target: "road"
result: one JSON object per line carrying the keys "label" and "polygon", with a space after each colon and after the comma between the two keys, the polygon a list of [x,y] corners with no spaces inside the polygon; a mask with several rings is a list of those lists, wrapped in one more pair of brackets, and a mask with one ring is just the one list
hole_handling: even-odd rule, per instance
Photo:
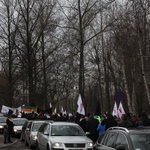
{"label": "road", "polygon": [[[0,148],[0,150],[30,150],[29,147],[25,146],[25,143],[19,139],[17,139],[17,143],[14,144],[10,146],[6,147]],[[33,150],[37,150],[35,149],[37,148],[33,149]]]}

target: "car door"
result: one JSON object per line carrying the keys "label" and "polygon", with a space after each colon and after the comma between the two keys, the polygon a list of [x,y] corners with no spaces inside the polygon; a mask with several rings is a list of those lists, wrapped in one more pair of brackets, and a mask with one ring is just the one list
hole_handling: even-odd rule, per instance
{"label": "car door", "polygon": [[32,122],[30,122],[27,127],[25,131],[25,145],[28,145],[29,141],[30,132],[32,124]]}
{"label": "car door", "polygon": [[115,147],[122,146],[125,150],[129,150],[134,148],[132,147],[130,147],[129,143],[126,136],[124,134],[120,133],[119,132],[116,140]]}
{"label": "car door", "polygon": [[117,135],[117,133],[109,132],[105,134],[100,137],[99,138],[97,141],[97,142],[94,146],[94,150],[115,150],[114,145]]}
{"label": "car door", "polygon": [[25,139],[25,133],[26,129],[28,126],[30,122],[28,119],[24,124],[22,128],[21,136],[21,140],[24,141]]}
{"label": "car door", "polygon": [[38,132],[38,146],[40,150],[46,150],[47,149],[47,145],[49,136],[49,124],[45,123],[40,127],[40,128]]}

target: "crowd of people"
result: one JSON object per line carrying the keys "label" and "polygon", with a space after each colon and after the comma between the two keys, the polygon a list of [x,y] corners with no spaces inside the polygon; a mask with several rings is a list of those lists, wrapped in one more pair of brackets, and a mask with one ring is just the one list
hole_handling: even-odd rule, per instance
{"label": "crowd of people", "polygon": [[[78,114],[73,115],[70,113],[66,115],[67,114],[61,114],[63,113],[49,115],[47,114],[31,112],[33,113],[24,113],[23,111],[19,117],[26,118],[29,120],[46,120],[63,121],[74,122],[80,125],[84,132],[88,133],[87,136],[95,143],[98,138],[98,136],[101,136],[108,128],[116,126],[128,128],[133,127],[142,128],[145,126],[150,126],[150,119],[146,113],[147,112],[142,112],[138,117],[134,115],[132,117],[130,114],[126,114],[122,115],[122,118],[120,119],[116,116],[112,116],[112,115],[108,113],[104,113],[101,117],[97,114],[93,114],[81,115],[77,113]],[[11,139],[11,135],[13,128],[12,117],[17,117],[17,115],[9,115],[6,122],[7,124],[7,129],[6,131],[4,127],[4,143],[6,143],[6,139],[8,139],[8,142],[12,142]]]}

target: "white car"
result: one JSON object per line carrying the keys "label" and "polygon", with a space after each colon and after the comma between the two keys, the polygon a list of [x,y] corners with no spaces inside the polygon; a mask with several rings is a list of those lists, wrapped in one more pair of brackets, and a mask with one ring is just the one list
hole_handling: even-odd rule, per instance
{"label": "white car", "polygon": [[24,134],[25,138],[25,145],[26,145],[30,146],[28,147],[31,148],[36,146],[37,134],[38,130],[40,127],[45,121],[43,120],[30,120],[28,126],[27,124],[27,128],[25,130],[25,134],[24,132],[25,136]]}
{"label": "white car", "polygon": [[23,124],[28,120],[25,118],[13,118],[13,120],[12,121],[14,125],[13,130],[12,137],[16,137],[20,138],[22,130],[22,128]]}
{"label": "white car", "polygon": [[7,117],[1,116],[0,117],[0,134],[3,134],[4,129],[4,125],[6,125],[6,121]]}
{"label": "white car", "polygon": [[92,140],[88,138],[83,130],[78,124],[71,122],[58,122],[48,121],[50,122],[45,122],[40,128],[37,134],[37,146],[38,150],[53,150],[51,149],[60,150],[92,150],[93,148],[93,144]]}

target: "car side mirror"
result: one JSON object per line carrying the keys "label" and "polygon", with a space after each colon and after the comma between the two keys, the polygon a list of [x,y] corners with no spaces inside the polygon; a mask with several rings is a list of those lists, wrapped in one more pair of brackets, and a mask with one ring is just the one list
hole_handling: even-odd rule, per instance
{"label": "car side mirror", "polygon": [[48,136],[50,134],[47,132],[43,132],[45,133],[43,134]]}
{"label": "car side mirror", "polygon": [[86,132],[86,135],[90,135],[90,132]]}
{"label": "car side mirror", "polygon": [[126,150],[125,146],[123,145],[117,145],[115,149],[118,150]]}

